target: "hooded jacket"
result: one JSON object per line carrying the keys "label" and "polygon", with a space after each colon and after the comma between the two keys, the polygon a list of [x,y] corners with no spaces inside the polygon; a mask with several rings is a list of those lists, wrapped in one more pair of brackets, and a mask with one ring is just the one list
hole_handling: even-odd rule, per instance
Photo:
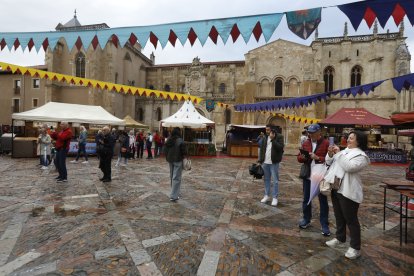
{"label": "hooded jacket", "polygon": [[187,154],[187,152],[186,147],[182,138],[177,136],[175,137],[170,137],[167,141],[165,145],[165,152],[166,160],[169,162],[179,162],[183,160],[183,159]]}

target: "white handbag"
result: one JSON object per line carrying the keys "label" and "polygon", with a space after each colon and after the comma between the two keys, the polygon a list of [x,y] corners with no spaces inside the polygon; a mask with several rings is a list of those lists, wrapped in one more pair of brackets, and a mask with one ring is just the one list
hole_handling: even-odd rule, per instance
{"label": "white handbag", "polygon": [[183,161],[183,169],[187,171],[191,170],[191,160],[188,158],[184,158]]}

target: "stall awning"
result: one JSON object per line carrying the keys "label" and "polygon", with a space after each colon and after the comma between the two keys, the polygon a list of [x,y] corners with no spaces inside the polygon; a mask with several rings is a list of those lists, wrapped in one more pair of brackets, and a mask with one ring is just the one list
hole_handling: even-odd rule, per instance
{"label": "stall awning", "polygon": [[215,124],[214,122],[206,118],[199,113],[196,109],[191,101],[186,100],[180,109],[176,113],[169,117],[161,120],[161,126],[166,127],[177,127],[182,128],[186,127],[191,128],[204,128],[207,126],[214,126]]}
{"label": "stall awning", "polygon": [[83,105],[54,102],[49,102],[44,105],[31,110],[19,113],[13,113],[11,118],[15,120],[36,121],[58,122],[65,121],[71,123],[103,124],[124,126],[125,124],[124,120],[115,117],[100,106]]}
{"label": "stall awning", "polygon": [[414,126],[414,112],[408,112],[404,113],[401,113],[392,115],[391,118],[391,119],[394,124],[399,126],[399,125],[403,126],[410,125]]}
{"label": "stall awning", "polygon": [[146,125],[145,125],[134,120],[131,116],[127,115],[123,120],[125,121],[125,126],[128,127],[140,128],[144,129],[148,129],[150,127]]}
{"label": "stall awning", "polygon": [[394,126],[393,122],[389,119],[384,118],[374,114],[370,112],[363,108],[343,108],[338,111],[320,122],[319,124],[324,125],[330,125],[353,126]]}

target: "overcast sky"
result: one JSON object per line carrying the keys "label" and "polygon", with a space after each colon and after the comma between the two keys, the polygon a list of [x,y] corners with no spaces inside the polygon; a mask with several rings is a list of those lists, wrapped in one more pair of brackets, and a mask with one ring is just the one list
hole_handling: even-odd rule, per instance
{"label": "overcast sky", "polygon": [[[318,7],[326,7],[353,2],[357,0],[227,0],[87,0],[61,0],[57,1],[43,0],[1,0],[0,32],[53,31],[58,23],[64,24],[73,18],[74,10],[77,9],[77,17],[82,25],[105,23],[111,27],[140,26],[206,19],[210,19],[281,12]],[[235,44],[230,37],[225,46],[219,38],[218,45],[214,45],[209,38],[203,48],[197,40],[192,48],[188,40],[183,47],[178,40],[174,48],[169,43],[163,50],[160,45],[155,49],[152,44],[148,42],[143,52],[147,57],[153,51],[156,57],[156,64],[189,63],[197,56],[204,62],[209,61],[244,60],[244,55],[250,50],[265,44],[263,37],[258,43],[253,37],[246,46],[243,39],[239,37]],[[319,27],[319,37],[343,36],[344,22],[348,22],[348,35],[373,33],[363,21],[356,33],[346,16],[336,7],[322,9],[322,21]],[[33,65],[44,64],[44,53],[41,49],[38,54],[33,48],[30,54],[27,48],[23,53],[21,48],[9,51],[6,46],[0,53],[0,61],[21,65]],[[279,39],[283,39],[307,45],[311,44],[314,34],[306,42],[293,34],[287,27],[285,16],[269,42]],[[408,38],[407,43],[412,54],[414,53],[414,30],[405,16],[405,34]],[[392,18],[388,22],[384,31],[379,25],[379,32],[384,32],[388,29],[392,32],[399,31]]]}

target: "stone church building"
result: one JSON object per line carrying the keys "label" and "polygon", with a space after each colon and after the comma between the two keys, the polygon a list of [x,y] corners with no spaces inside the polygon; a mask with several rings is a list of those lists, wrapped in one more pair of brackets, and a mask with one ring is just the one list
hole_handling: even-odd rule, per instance
{"label": "stone church building", "polygon": [[[46,52],[44,70],[104,81],[166,91],[182,92],[231,105],[227,109],[217,107],[211,112],[207,111],[205,105],[195,105],[200,113],[216,123],[215,132],[215,144],[220,147],[225,137],[225,132],[229,124],[247,124],[262,125],[270,123],[280,126],[288,148],[296,148],[304,124],[290,121],[264,113],[249,113],[235,112],[232,105],[298,97],[351,87],[410,73],[410,54],[405,41],[403,24],[397,33],[379,33],[375,24],[372,34],[353,36],[348,36],[346,23],[343,36],[319,38],[316,30],[314,41],[308,46],[280,39],[252,50],[245,54],[245,60],[237,61],[204,62],[195,56],[191,63],[155,65],[155,56],[146,57],[142,52],[139,44],[120,47],[110,41],[95,50],[90,46],[86,49],[69,49],[64,40],[58,42],[56,47]],[[129,115],[155,130],[159,128],[160,120],[169,116],[178,110],[182,103],[155,98],[126,95],[94,88],[76,86],[49,80],[37,80],[30,77],[1,72],[0,77],[1,100],[0,112],[1,124],[11,124],[11,112],[21,112],[44,104],[49,101],[95,105],[100,105],[119,118]],[[355,97],[333,97],[328,100],[308,107],[275,111],[286,114],[314,118],[324,118],[343,107],[362,107],[382,117],[388,117],[395,111],[411,111],[414,103],[408,91],[398,93],[393,89],[391,81],[387,81],[375,89],[375,92]],[[64,25],[58,24],[57,30],[78,30],[108,28],[107,24],[81,25],[76,17]]]}

